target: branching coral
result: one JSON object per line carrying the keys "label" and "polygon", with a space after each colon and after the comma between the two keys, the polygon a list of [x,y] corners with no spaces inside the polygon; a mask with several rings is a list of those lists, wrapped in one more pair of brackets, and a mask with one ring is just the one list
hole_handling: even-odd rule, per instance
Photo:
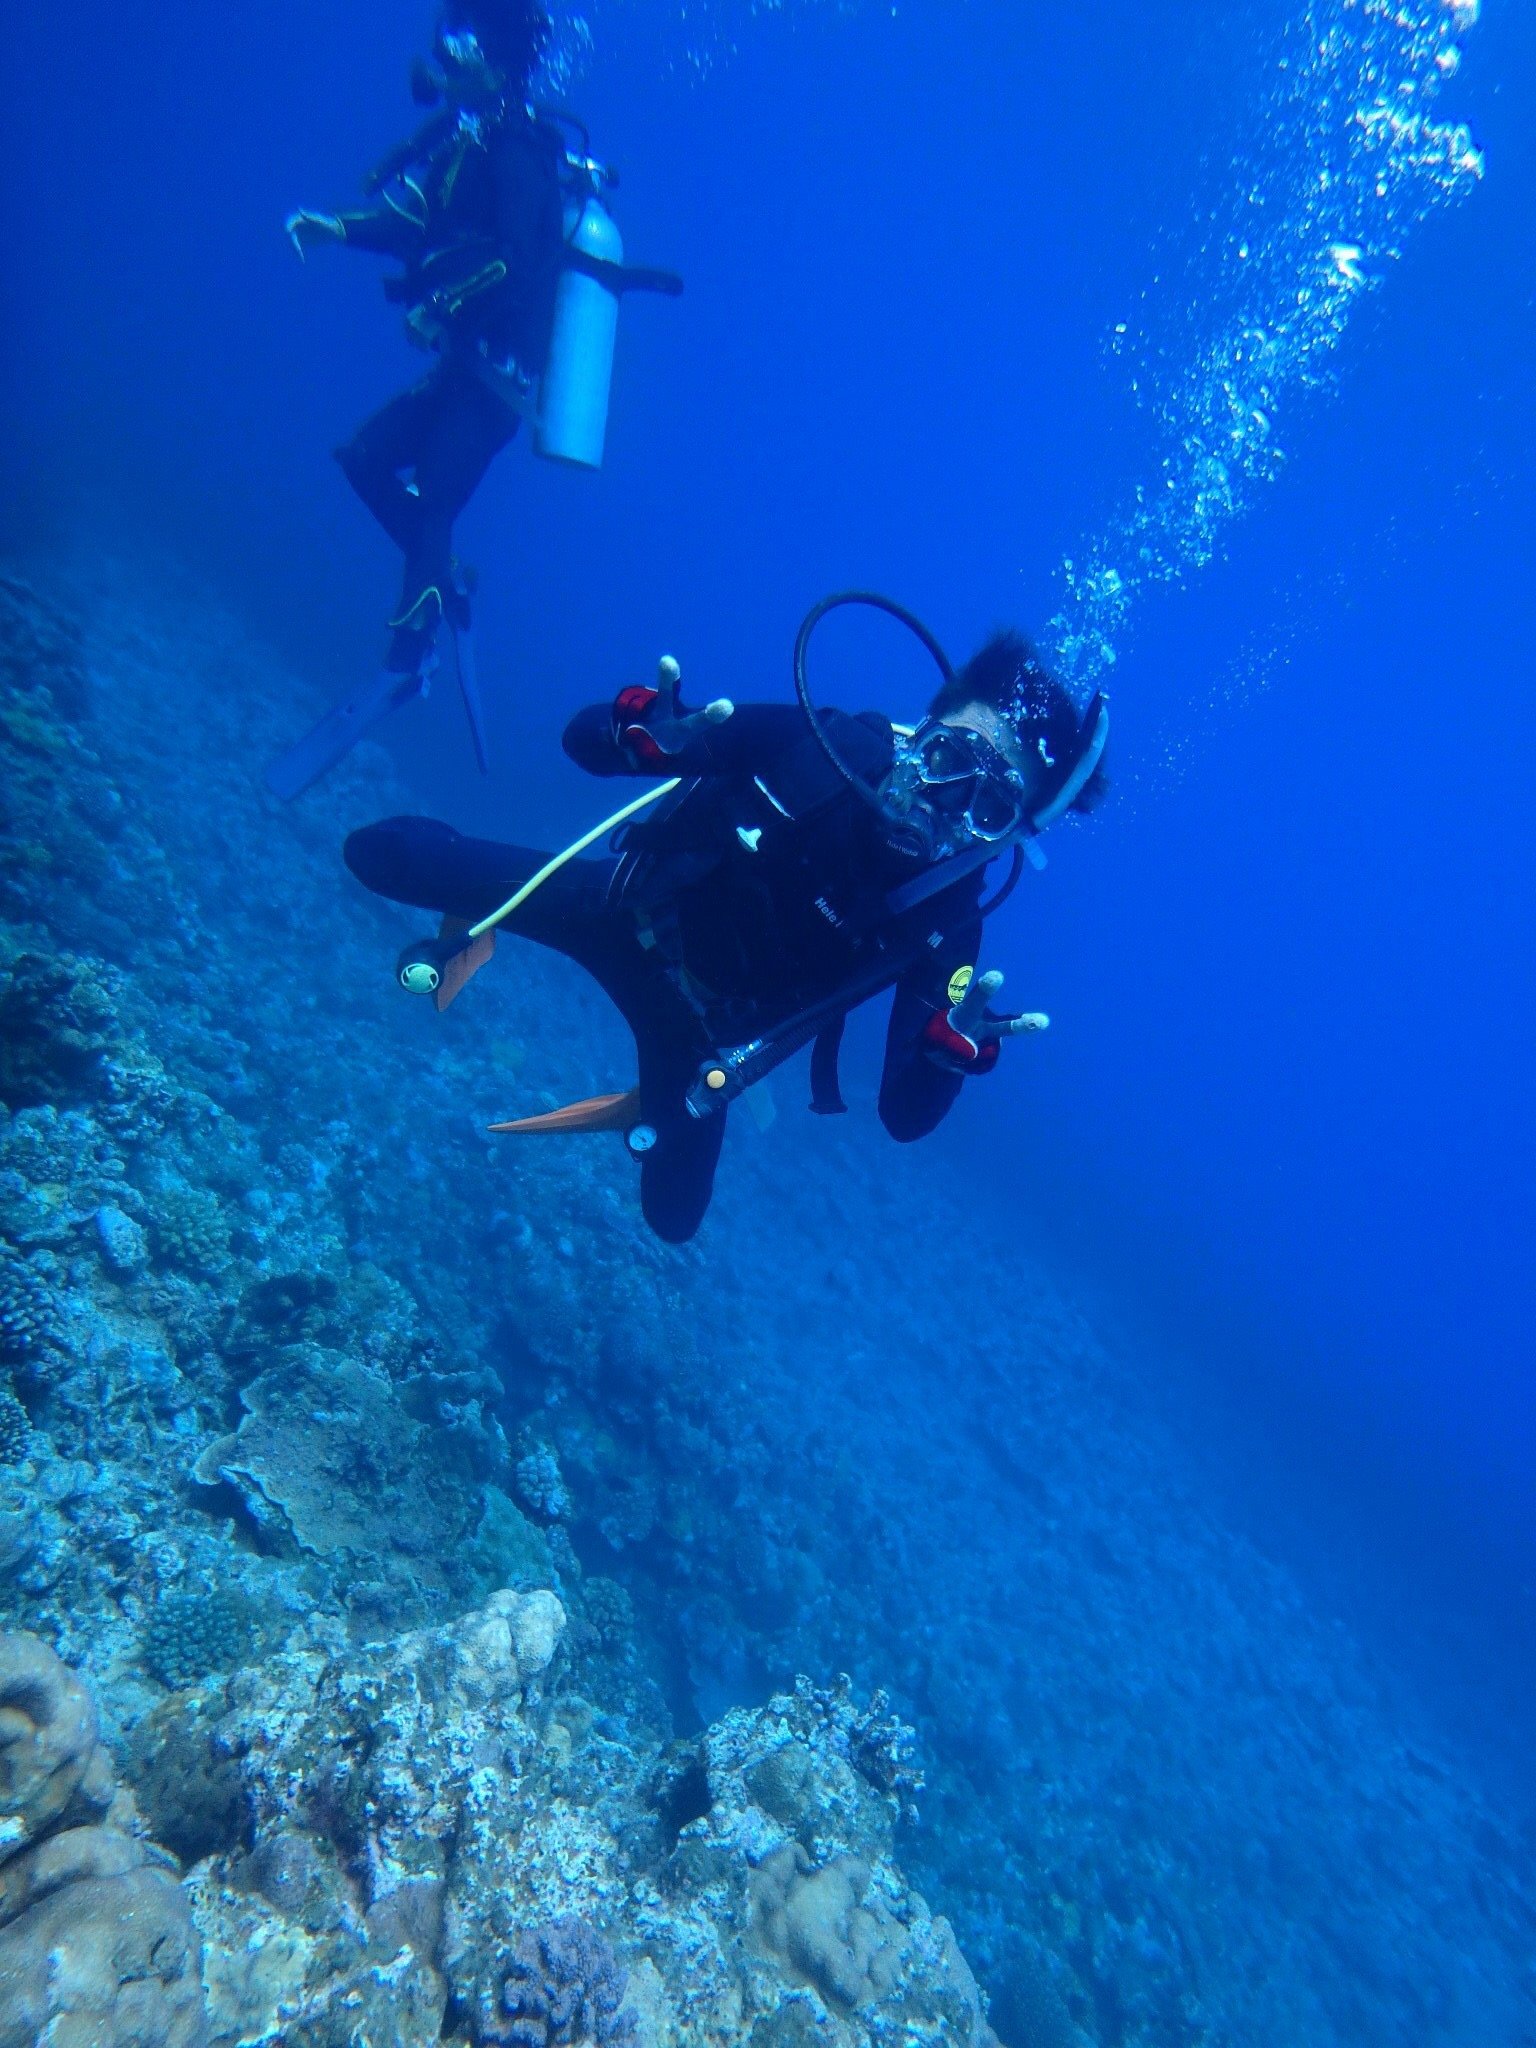
{"label": "branching coral", "polygon": [[53,1296],[45,1280],[34,1269],[8,1249],[0,1248],[0,1357],[17,1361],[32,1358],[45,1348],[57,1330]]}
{"label": "branching coral", "polygon": [[587,2048],[630,2048],[636,2041],[634,2017],[622,2008],[629,1976],[608,1940],[583,1920],[565,1917],[519,1937],[499,1982],[483,2002],[476,2030],[476,2041],[502,2048]]}
{"label": "branching coral", "polygon": [[830,1690],[819,1688],[802,1675],[795,1683],[796,1700],[809,1707],[857,1771],[880,1790],[892,1794],[909,1811],[926,1780],[916,1758],[917,1733],[894,1713],[886,1690],[876,1689],[865,1708],[858,1707],[850,1677],[843,1673]]}
{"label": "branching coral", "polygon": [[191,1685],[212,1672],[225,1670],[239,1664],[251,1650],[252,1634],[250,1619],[243,1603],[225,1591],[214,1591],[168,1596],[159,1600],[144,1636],[144,1662],[153,1675],[172,1691]]}
{"label": "branching coral", "polygon": [[0,1384],[0,1465],[19,1463],[26,1453],[30,1440],[30,1424],[26,1410],[9,1387]]}
{"label": "branching coral", "polygon": [[564,1481],[555,1452],[549,1445],[534,1441],[525,1448],[514,1469],[514,1482],[519,1500],[529,1512],[548,1522],[561,1521],[571,1513],[572,1500]]}
{"label": "branching coral", "polygon": [[191,1187],[165,1188],[154,1201],[153,1224],[156,1247],[167,1261],[189,1272],[205,1275],[217,1274],[228,1262],[230,1251],[230,1231],[218,1200],[207,1191]]}

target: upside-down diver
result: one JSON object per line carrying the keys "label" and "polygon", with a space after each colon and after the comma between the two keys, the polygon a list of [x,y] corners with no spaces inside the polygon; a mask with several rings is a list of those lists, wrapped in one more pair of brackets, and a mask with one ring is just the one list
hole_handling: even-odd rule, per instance
{"label": "upside-down diver", "polygon": [[[998,855],[1013,854],[1013,878],[1042,829],[1067,812],[1091,810],[1104,790],[1108,703],[1096,697],[1084,716],[1020,635],[1000,634],[956,672],[920,624],[886,601],[851,592],[818,606],[803,628],[795,662],[802,706],[716,702],[689,713],[681,707],[677,664],[663,661],[656,688],[630,688],[574,717],[563,736],[566,753],[592,775],[668,778],[628,808],[635,814],[606,858],[571,858],[469,837],[429,818],[395,817],[351,834],[345,862],[374,893],[445,915],[443,934],[402,954],[400,981],[446,1004],[487,957],[498,925],[561,953],[590,972],[627,1021],[637,1042],[638,1088],[501,1129],[619,1129],[640,1162],[643,1213],[662,1239],[687,1241],[709,1206],[730,1101],[812,1040],[812,1109],[841,1111],[836,1054],[846,1014],[883,991],[894,990],[878,1107],[886,1131],[904,1143],[931,1133],[955,1102],[964,1079],[994,1070],[1004,1038],[1043,1027],[1046,1019],[993,1011],[1001,975],[978,972],[983,920],[1012,883],[983,905],[984,870]],[[820,616],[846,602],[874,603],[918,630],[942,667],[944,683],[915,731],[879,715],[816,710],[806,682],[805,652]],[[608,835],[611,819],[570,852]]]}

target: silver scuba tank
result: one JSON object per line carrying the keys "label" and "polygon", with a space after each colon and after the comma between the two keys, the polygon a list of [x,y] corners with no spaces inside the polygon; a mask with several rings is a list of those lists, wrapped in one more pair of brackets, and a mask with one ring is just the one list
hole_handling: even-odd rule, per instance
{"label": "silver scuba tank", "polygon": [[[536,452],[546,458],[596,470],[602,466],[620,294],[587,270],[567,263],[559,277],[548,360],[541,383],[534,438]],[[604,264],[623,265],[623,243],[617,226],[597,195],[568,199],[565,214],[566,248]]]}

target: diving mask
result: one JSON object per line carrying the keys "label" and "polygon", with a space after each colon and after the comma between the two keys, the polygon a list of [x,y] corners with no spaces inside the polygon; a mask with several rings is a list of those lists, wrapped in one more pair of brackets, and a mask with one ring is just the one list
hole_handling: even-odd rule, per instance
{"label": "diving mask", "polygon": [[478,39],[471,29],[444,29],[438,36],[438,50],[441,57],[459,68],[468,70],[485,68],[487,61]]}
{"label": "diving mask", "polygon": [[999,844],[1017,835],[1027,823],[1027,798],[1023,779],[997,747],[972,728],[929,719],[909,736],[898,736],[895,760],[884,793],[887,804],[898,816],[932,839],[934,852],[955,852],[967,844]]}
{"label": "diving mask", "polygon": [[469,28],[442,29],[437,36],[436,51],[444,71],[446,96],[464,112],[489,110],[504,88],[505,78],[490,58],[476,34]]}

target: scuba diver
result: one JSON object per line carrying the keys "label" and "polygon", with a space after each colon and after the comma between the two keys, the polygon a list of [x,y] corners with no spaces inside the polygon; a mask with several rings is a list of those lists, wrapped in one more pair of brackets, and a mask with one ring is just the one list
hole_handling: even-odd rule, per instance
{"label": "scuba diver", "polygon": [[[513,1132],[619,1130],[640,1162],[643,1212],[656,1234],[675,1244],[695,1235],[710,1202],[729,1103],[810,1042],[813,1111],[842,1112],[837,1051],[848,1012],[893,989],[879,1102],[881,1123],[901,1143],[925,1137],[951,1109],[964,1079],[994,1070],[1004,1038],[1046,1027],[1046,1018],[994,1010],[1002,975],[978,972],[983,920],[1013,888],[1027,856],[1043,867],[1037,835],[1066,812],[1091,810],[1103,792],[1108,703],[1096,696],[1085,717],[1021,635],[1000,634],[957,672],[921,623],[883,597],[847,592],[819,604],[802,627],[795,663],[800,705],[714,703],[685,712],[676,662],[663,661],[655,688],[631,687],[575,716],[563,737],[568,756],[593,775],[667,778],[557,857],[469,836],[429,819],[397,816],[351,834],[345,863],[372,892],[445,915],[441,933],[404,950],[396,972],[403,986],[447,1005],[488,958],[499,926],[562,953],[592,975],[632,1028],[638,1053],[638,1088],[492,1128]],[[944,683],[917,728],[815,707],[805,673],[811,634],[831,609],[856,602],[890,613],[917,633],[939,664]],[[1002,854],[1013,857],[1008,882],[984,905],[984,869]],[[622,823],[605,857],[577,858]]]}
{"label": "scuba diver", "polygon": [[437,358],[425,378],[381,407],[336,454],[345,477],[405,559],[382,675],[352,694],[266,774],[274,794],[290,799],[325,773],[388,711],[426,692],[436,669],[439,630],[446,626],[479,767],[487,770],[485,734],[470,640],[470,579],[453,555],[453,528],[492,463],[528,417],[540,456],[593,469],[601,466],[619,297],[627,290],[682,291],[673,274],[625,267],[619,234],[600,196],[617,176],[591,157],[587,131],[568,114],[529,103],[527,96],[553,31],[539,0],[446,0],[432,62],[419,59],[412,72],[413,96],[434,110],[415,134],[391,153],[367,181],[373,204],[345,214],[299,209],[284,224],[298,255],[330,243],[392,258],[403,268],[385,283],[386,297],[405,308],[407,335]]}

